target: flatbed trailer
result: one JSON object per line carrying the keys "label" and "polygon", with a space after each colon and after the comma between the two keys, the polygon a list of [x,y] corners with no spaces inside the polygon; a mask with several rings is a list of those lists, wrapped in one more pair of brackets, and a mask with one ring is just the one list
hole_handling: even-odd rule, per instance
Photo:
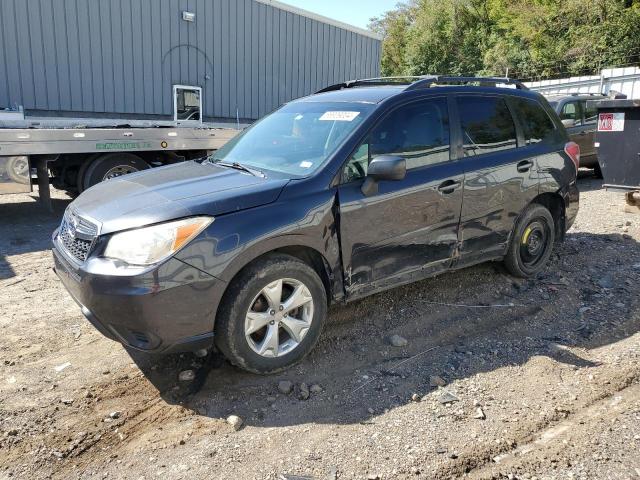
{"label": "flatbed trailer", "polygon": [[68,119],[45,119],[0,120],[0,194],[32,191],[32,168],[36,170],[40,199],[47,209],[51,210],[49,184],[68,191],[80,192],[101,181],[140,170],[202,157],[220,148],[240,131],[236,128],[222,128],[213,124],[181,125],[170,122],[138,120]]}

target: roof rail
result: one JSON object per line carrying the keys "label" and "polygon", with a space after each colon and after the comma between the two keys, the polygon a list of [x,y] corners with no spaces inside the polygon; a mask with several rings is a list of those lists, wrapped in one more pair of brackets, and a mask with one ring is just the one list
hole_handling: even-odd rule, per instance
{"label": "roof rail", "polygon": [[523,90],[529,90],[520,80],[498,77],[474,77],[452,76],[424,75],[416,75],[414,76],[401,76],[383,77],[352,80],[332,85],[318,91],[315,93],[321,93],[349,88],[365,86],[402,85],[407,85],[406,91],[432,87],[433,85],[452,84],[460,84],[477,83],[483,86],[496,86],[500,84],[504,84],[513,85],[517,88]]}
{"label": "roof rail", "polygon": [[434,85],[451,84],[462,84],[477,83],[481,86],[496,86],[501,84],[514,85],[517,89],[528,90],[528,89],[520,80],[504,77],[477,77],[455,76],[432,76],[430,77],[426,77],[410,85],[406,90],[413,90],[430,87]]}
{"label": "roof rail", "polygon": [[562,94],[555,94],[558,95],[577,96],[608,96],[604,93],[598,93],[578,92],[570,92],[572,93]]}
{"label": "roof rail", "polygon": [[416,81],[426,77],[417,75],[415,76],[398,76],[380,77],[361,79],[357,79],[339,83],[326,87],[316,92],[316,93],[320,93],[362,86],[373,86],[396,85],[410,85]]}

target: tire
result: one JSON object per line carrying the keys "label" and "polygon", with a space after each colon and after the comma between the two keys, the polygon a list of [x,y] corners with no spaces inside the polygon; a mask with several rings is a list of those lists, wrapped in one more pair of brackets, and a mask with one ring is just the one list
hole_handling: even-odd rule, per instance
{"label": "tire", "polygon": [[24,156],[13,156],[15,157],[10,157],[6,164],[6,171],[9,178],[13,181],[17,183],[24,184],[29,184],[31,180],[30,175],[30,169],[29,164],[28,157]]}
{"label": "tire", "polygon": [[593,169],[595,178],[600,179],[604,178],[603,177],[603,174],[600,166],[598,162],[596,160],[596,164],[595,164]]}
{"label": "tire", "polygon": [[553,217],[547,208],[538,204],[530,204],[523,212],[516,224],[504,262],[507,269],[511,274],[517,277],[528,278],[534,276],[546,266],[552,253],[555,237],[555,229]]}
{"label": "tire", "polygon": [[102,181],[129,173],[132,173],[150,168],[148,164],[138,156],[127,153],[111,153],[100,156],[91,162],[86,169],[83,176],[82,190],[85,190]]}
{"label": "tire", "polygon": [[[273,374],[290,367],[300,361],[313,349],[319,338],[327,317],[327,296],[323,282],[313,268],[297,258],[282,254],[273,254],[258,260],[243,269],[232,282],[224,296],[218,311],[214,335],[216,346],[232,364],[247,371],[259,374]],[[299,288],[303,292],[302,301],[308,302],[302,307],[291,310],[291,316],[286,316],[287,310],[278,309],[263,293],[266,289],[273,295],[272,300],[277,297],[277,284],[282,281],[282,292],[279,298],[284,306],[294,295],[290,292],[301,285],[307,289]],[[267,323],[260,329],[252,333],[247,330],[249,314],[253,314],[259,320],[254,323],[254,327],[262,325],[265,319],[276,318]],[[274,338],[269,332],[277,331],[278,346],[276,351],[266,346],[275,343],[266,341]],[[298,342],[290,332],[291,324],[298,330]],[[306,322],[307,328],[300,328]],[[277,310],[275,318],[272,313]]]}
{"label": "tire", "polygon": [[92,165],[95,160],[101,156],[101,154],[92,154],[84,159],[80,165],[77,174],[76,187],[79,193],[81,193],[85,190],[84,185],[86,173],[87,169]]}

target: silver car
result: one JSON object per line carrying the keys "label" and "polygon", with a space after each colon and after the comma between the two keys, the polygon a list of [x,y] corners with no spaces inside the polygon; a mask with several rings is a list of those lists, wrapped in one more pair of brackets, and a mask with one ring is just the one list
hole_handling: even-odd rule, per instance
{"label": "silver car", "polygon": [[598,162],[596,149],[594,144],[595,140],[595,134],[597,127],[598,113],[597,109],[588,106],[587,101],[607,97],[602,94],[570,94],[572,95],[554,96],[548,96],[547,99],[552,107],[557,112],[569,135],[571,140],[577,143],[580,147],[580,167],[590,168],[594,169],[594,173],[597,178],[602,178],[602,173]]}

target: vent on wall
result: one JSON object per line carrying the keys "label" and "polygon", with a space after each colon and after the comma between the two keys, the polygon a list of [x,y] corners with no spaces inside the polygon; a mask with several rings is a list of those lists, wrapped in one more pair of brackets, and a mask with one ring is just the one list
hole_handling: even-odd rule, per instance
{"label": "vent on wall", "polygon": [[183,11],[182,14],[182,19],[185,21],[190,22],[194,22],[196,17],[195,13],[187,11]]}

